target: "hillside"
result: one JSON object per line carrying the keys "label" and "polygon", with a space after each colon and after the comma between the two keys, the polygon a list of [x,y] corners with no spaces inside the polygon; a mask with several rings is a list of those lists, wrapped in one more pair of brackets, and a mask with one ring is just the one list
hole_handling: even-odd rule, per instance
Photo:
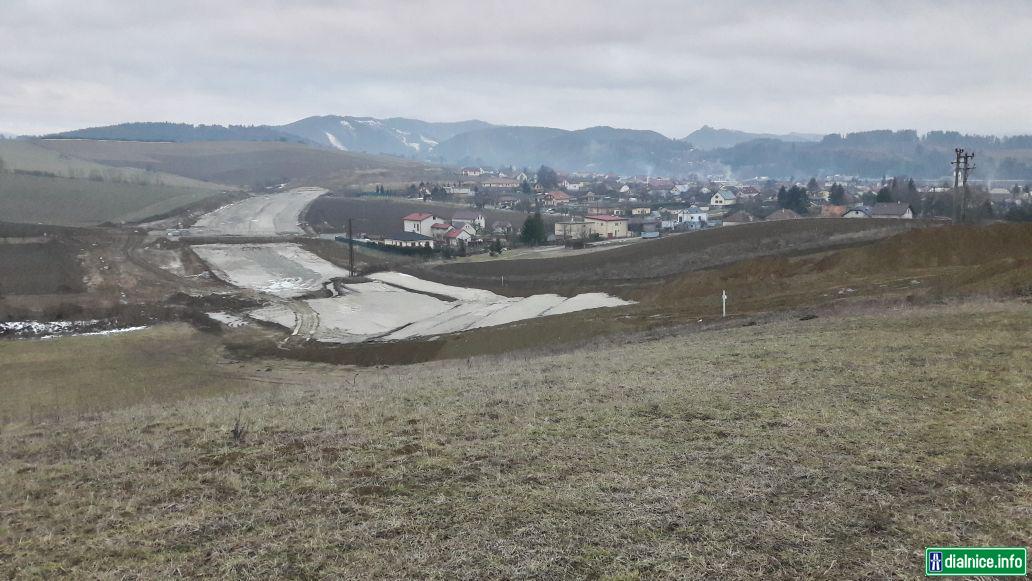
{"label": "hillside", "polygon": [[137,221],[166,214],[174,210],[198,203],[221,194],[217,190],[180,187],[156,184],[139,184],[4,173],[0,177],[0,214],[5,221],[80,226]]}
{"label": "hillside", "polygon": [[19,139],[21,140],[0,140],[0,157],[4,171],[98,181],[130,183],[140,185],[158,185],[218,191],[228,189],[229,186],[191,178],[166,172],[156,171],[152,168],[143,168],[100,163],[76,157],[47,147],[47,141]]}
{"label": "hillside", "polygon": [[499,127],[462,134],[442,143],[434,149],[433,155],[443,160],[461,164],[507,165],[534,167],[544,164],[564,169],[632,174],[682,174],[697,170],[694,163],[699,160],[688,143],[669,139],[656,132],[602,127],[596,127],[574,131],[537,127]]}
{"label": "hillside", "polygon": [[[149,142],[214,143],[246,142],[291,145],[305,144],[318,148],[380,155],[439,164],[535,167],[544,164],[566,171],[586,171],[669,176],[682,176],[732,173],[743,178],[842,175],[868,178],[901,175],[922,179],[943,179],[950,173],[949,163],[954,147],[963,147],[980,155],[975,179],[1032,180],[1032,135],[1001,137],[963,134],[950,131],[932,131],[921,136],[914,130],[880,130],[820,136],[800,133],[776,134],[752,133],[704,126],[681,139],[671,139],[652,131],[595,127],[572,131],[547,127],[499,126],[476,120],[442,123],[403,118],[379,118],[329,115],[306,118],[283,126],[229,126],[162,123],[134,123],[73,131],[55,135],[73,143],[79,139]],[[281,168],[264,177],[269,180],[296,175]]]}
{"label": "hillside", "polygon": [[752,133],[727,129],[719,129],[708,126],[704,126],[683,138],[684,141],[699,149],[714,149],[731,147],[738,144],[758,139],[774,139],[786,142],[812,142],[821,140],[821,135],[812,134],[792,133],[781,135],[762,133]]}
{"label": "hillside", "polygon": [[997,137],[959,134],[955,132],[933,132],[923,135],[911,130],[899,131],[873,131],[852,133],[844,135],[831,134],[814,143],[789,143],[774,139],[761,139],[738,144],[726,149],[716,150],[711,155],[739,175],[748,176],[762,175],[779,177],[841,174],[869,178],[902,175],[918,178],[952,180],[950,163],[955,147],[961,147],[978,154],[978,168],[973,177],[979,180],[989,179],[1032,180],[1032,136]]}
{"label": "hillside", "polygon": [[563,349],[386,368],[354,369],[276,361],[225,359],[215,337],[175,324],[117,336],[0,343],[7,391],[0,445],[0,575],[11,578],[52,575],[133,577],[488,578],[821,578],[831,564],[855,578],[885,578],[919,570],[924,546],[1020,546],[1032,535],[1028,519],[1014,518],[1028,508],[1030,384],[1032,309],[1011,301],[872,311],[804,321],[789,319],[756,325],[623,336],[569,352]]}
{"label": "hillside", "polygon": [[276,129],[320,145],[340,150],[394,155],[411,158],[427,158],[437,144],[458,134],[485,128],[492,125],[477,120],[447,123],[435,123],[403,118],[377,119],[373,118],[330,115],[303,119]]}
{"label": "hillside", "polygon": [[158,122],[134,122],[108,126],[87,128],[47,135],[46,139],[73,139],[160,142],[234,141],[297,141],[297,137],[267,126],[217,125],[197,125],[182,123]]}
{"label": "hillside", "polygon": [[5,221],[84,226],[110,222],[130,222],[164,214],[220,196],[232,187],[163,172],[129,167],[116,167],[73,157],[41,146],[38,141],[0,140],[0,215]]}
{"label": "hillside", "polygon": [[197,179],[232,184],[247,188],[259,188],[283,184],[320,186],[337,189],[353,188],[371,190],[374,184],[403,184],[444,179],[449,175],[442,169],[416,162],[385,156],[327,150],[294,143],[270,142],[232,142],[156,143],[76,140],[42,140],[41,144],[45,147],[62,153],[106,164],[164,171]]}

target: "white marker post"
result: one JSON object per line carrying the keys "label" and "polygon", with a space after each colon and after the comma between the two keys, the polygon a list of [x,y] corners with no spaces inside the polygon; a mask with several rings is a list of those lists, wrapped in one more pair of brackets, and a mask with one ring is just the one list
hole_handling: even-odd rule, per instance
{"label": "white marker post", "polygon": [[726,317],[726,304],[728,296],[726,292],[726,290],[722,290],[722,317]]}

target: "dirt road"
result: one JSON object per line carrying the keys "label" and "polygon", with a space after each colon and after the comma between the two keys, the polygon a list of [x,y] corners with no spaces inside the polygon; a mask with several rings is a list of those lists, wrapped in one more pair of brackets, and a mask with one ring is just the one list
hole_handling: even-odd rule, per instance
{"label": "dirt road", "polygon": [[300,215],[308,205],[328,191],[322,188],[307,187],[293,189],[285,192],[257,196],[226,206],[202,216],[191,229],[191,234],[198,236],[265,236],[305,234],[306,232],[299,224]]}

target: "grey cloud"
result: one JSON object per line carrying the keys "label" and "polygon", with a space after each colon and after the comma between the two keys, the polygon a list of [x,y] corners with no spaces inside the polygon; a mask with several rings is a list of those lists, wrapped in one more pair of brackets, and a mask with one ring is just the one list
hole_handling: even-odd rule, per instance
{"label": "grey cloud", "polygon": [[112,0],[8,0],[0,10],[0,131],[41,132],[133,120],[281,124],[310,114],[403,115],[443,121],[475,117],[499,123],[550,125],[571,128],[602,124],[653,129],[676,138],[705,123],[748,130],[829,132],[876,128],[954,129],[987,133],[1032,132],[1027,100],[1032,84],[1026,65],[1032,58],[1032,3],[1016,0],[971,3],[951,1],[725,1],[425,2],[403,1],[361,2],[245,0],[139,2]]}

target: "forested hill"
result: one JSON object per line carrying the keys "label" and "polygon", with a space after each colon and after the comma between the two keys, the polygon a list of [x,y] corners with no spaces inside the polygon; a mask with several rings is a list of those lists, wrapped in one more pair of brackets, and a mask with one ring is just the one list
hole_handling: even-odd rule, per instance
{"label": "forested hill", "polygon": [[782,177],[809,175],[846,175],[873,178],[890,175],[905,175],[917,178],[936,179],[950,175],[954,148],[960,147],[978,154],[978,177],[986,179],[1032,180],[1032,135],[1006,137],[967,135],[956,132],[936,131],[921,135],[911,130],[896,131],[879,130],[844,134],[832,134],[815,143],[791,143],[770,139],[753,140],[711,152],[715,160],[727,165],[736,175]]}
{"label": "forested hill", "polygon": [[236,141],[277,141],[304,142],[303,138],[279,130],[270,126],[218,125],[196,125],[184,123],[158,122],[134,122],[101,127],[94,127],[64,132],[45,136],[52,139],[81,139],[127,141],[160,142]]}

